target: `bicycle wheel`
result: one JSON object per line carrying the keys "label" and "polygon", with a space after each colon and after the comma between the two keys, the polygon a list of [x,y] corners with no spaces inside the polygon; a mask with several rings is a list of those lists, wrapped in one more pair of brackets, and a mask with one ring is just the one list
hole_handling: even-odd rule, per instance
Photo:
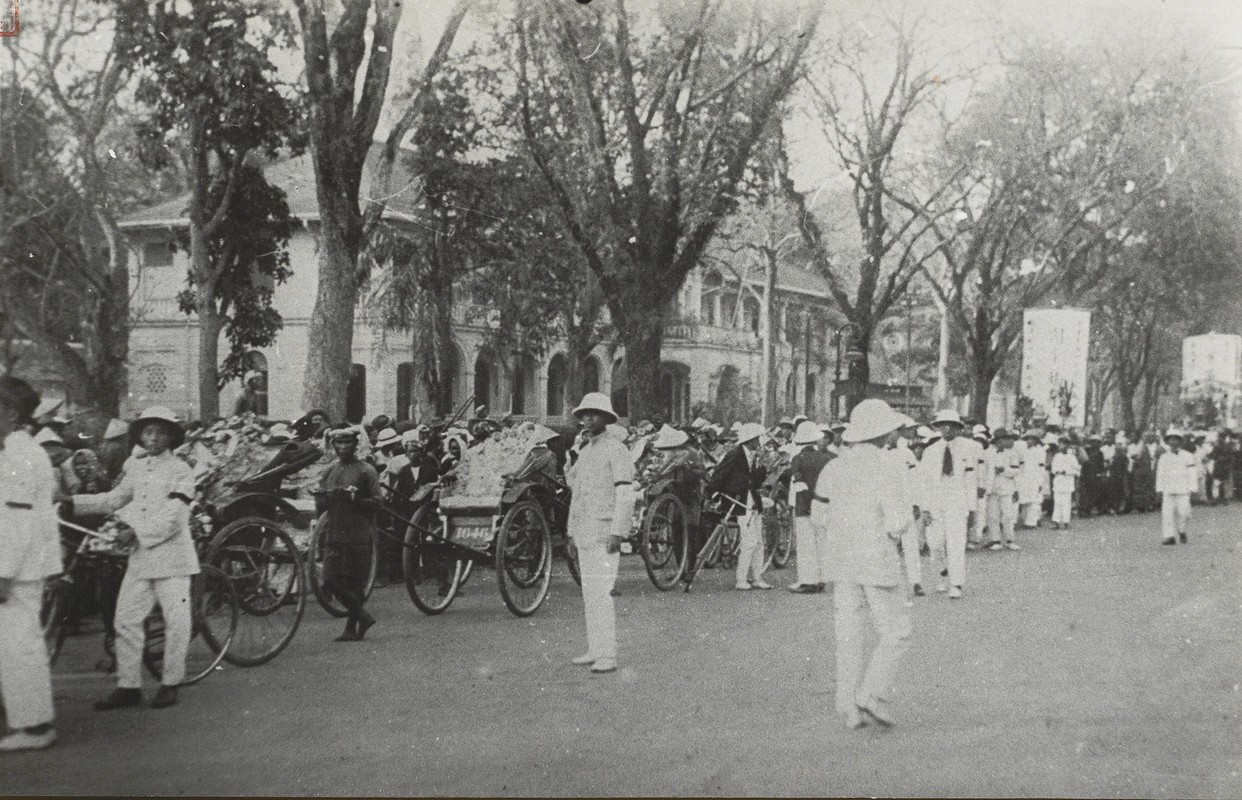
{"label": "bicycle wheel", "polygon": [[718,554],[727,524],[723,519],[717,524],[696,556],[693,564],[686,577],[684,591],[689,592],[698,574],[710,563],[716,563],[718,559]]}
{"label": "bicycle wheel", "polygon": [[[191,585],[192,629],[186,656],[185,676],[179,686],[188,686],[199,682],[215,671],[226,657],[241,615],[239,596],[235,584],[224,572],[209,564],[204,564],[200,574],[192,577]],[[163,679],[165,650],[165,621],[158,606],[144,621],[145,639],[142,661],[150,674],[158,680]]]}
{"label": "bicycle wheel", "polygon": [[640,543],[640,553],[650,579],[659,590],[666,591],[674,587],[683,574],[686,559],[688,522],[684,505],[675,494],[662,494],[653,501],[644,515]]}
{"label": "bicycle wheel", "polygon": [[[306,571],[310,586],[316,599],[324,610],[335,617],[344,618],[348,613],[344,606],[332,595],[323,589],[323,573],[325,553],[324,540],[328,511],[317,519],[311,538],[305,563]],[[372,536],[370,552],[370,565],[363,600],[368,599],[374,588],[378,565],[378,542],[376,537]]]}
{"label": "bicycle wheel", "polygon": [[463,562],[441,552],[442,546],[434,540],[429,540],[427,534],[432,533],[440,534],[443,530],[443,522],[437,506],[431,502],[420,507],[411,520],[404,537],[403,568],[405,586],[412,602],[422,612],[429,615],[436,615],[446,610],[456,596],[464,570]]}
{"label": "bicycle wheel", "polygon": [[738,524],[735,520],[730,523],[726,523],[718,552],[718,564],[725,569],[732,569],[737,567],[740,551],[740,529]]}
{"label": "bicycle wheel", "polygon": [[524,500],[517,503],[505,514],[496,537],[495,563],[499,588],[505,604],[514,615],[524,617],[533,614],[546,598],[550,584],[551,570],[551,536],[547,519],[538,503],[530,500]]}
{"label": "bicycle wheel", "polygon": [[765,557],[765,570],[770,566],[777,569],[783,569],[789,562],[794,550],[792,509],[783,502],[775,501],[772,513],[764,515]]}
{"label": "bicycle wheel", "polygon": [[306,606],[305,577],[301,558],[291,536],[273,521],[260,517],[245,517],[228,524],[211,539],[206,560],[230,579],[236,589],[242,614],[225,659],[233,665],[247,667],[267,663],[287,647],[299,627]]}
{"label": "bicycle wheel", "polygon": [[40,624],[48,654],[49,664],[54,664],[62,648],[67,630],[65,619],[69,586],[64,575],[57,575],[44,578],[40,615]]}

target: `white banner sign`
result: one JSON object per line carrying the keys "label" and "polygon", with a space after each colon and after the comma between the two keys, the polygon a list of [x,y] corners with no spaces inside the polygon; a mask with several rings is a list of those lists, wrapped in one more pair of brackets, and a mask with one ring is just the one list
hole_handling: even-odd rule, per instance
{"label": "white banner sign", "polygon": [[1090,311],[1076,309],[1028,309],[1024,314],[1022,393],[1032,400],[1036,416],[1046,416],[1049,421],[1063,426],[1084,427],[1085,423],[1088,354],[1090,331]]}

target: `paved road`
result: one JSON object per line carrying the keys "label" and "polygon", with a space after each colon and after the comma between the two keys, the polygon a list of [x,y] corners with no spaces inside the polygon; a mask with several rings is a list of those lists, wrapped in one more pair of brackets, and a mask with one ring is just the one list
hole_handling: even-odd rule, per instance
{"label": "paved road", "polygon": [[831,604],[827,597],[727,590],[731,576],[709,571],[691,595],[654,591],[636,557],[624,559],[619,605],[622,670],[598,677],[567,662],[583,649],[580,600],[562,572],[545,607],[522,621],[504,611],[489,575],[475,577],[447,613],[431,619],[416,612],[399,586],[380,590],[373,601],[380,622],[364,644],[332,643],[341,624],[313,607],[289,649],[265,668],[227,670],[188,690],[174,709],[94,713],[88,702],[107,691],[110,682],[85,670],[56,675],[61,741],[52,750],[0,759],[0,793],[631,795],[817,795],[1242,797],[1242,596],[1241,505],[1196,511],[1190,546],[1160,547],[1157,515],[1089,520],[1066,532],[1028,532],[1024,551],[971,554],[964,601],[933,595],[914,606],[915,634],[894,705],[898,728],[846,731],[831,712]]}

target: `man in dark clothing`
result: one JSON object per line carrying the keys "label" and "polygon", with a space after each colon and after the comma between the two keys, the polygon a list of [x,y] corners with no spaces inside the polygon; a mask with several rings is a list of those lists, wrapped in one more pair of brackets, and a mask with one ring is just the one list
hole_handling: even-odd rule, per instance
{"label": "man in dark clothing", "polygon": [[360,641],[376,620],[364,608],[373,539],[377,536],[375,514],[368,504],[379,497],[378,475],[373,467],[357,458],[358,430],[345,428],[332,431],[332,441],[338,460],[324,471],[316,499],[316,510],[320,513],[319,524],[326,526],[323,535],[325,554],[323,587],[347,609],[348,617],[345,631],[336,641]]}
{"label": "man in dark clothing", "polygon": [[[708,488],[743,504],[743,509],[730,503],[726,515],[737,517],[740,530],[741,546],[738,558],[736,589],[745,591],[752,588],[769,589],[773,587],[762,579],[763,559],[762,515],[763,501],[759,491],[766,477],[766,470],[762,463],[759,451],[764,430],[758,423],[746,423],[739,427],[738,445],[727,453],[708,479]],[[747,578],[752,571],[753,577]]]}
{"label": "man in dark clothing", "polygon": [[795,547],[797,554],[797,580],[787,588],[794,593],[817,593],[825,590],[826,584],[822,573],[821,542],[815,527],[811,523],[811,503],[814,489],[821,470],[836,455],[820,448],[826,434],[814,423],[809,421],[801,421],[791,443],[802,448],[791,460],[790,491],[793,502]]}
{"label": "man in dark clothing", "polygon": [[1098,436],[1092,435],[1087,438],[1084,450],[1086,458],[1082,464],[1079,500],[1079,516],[1085,518],[1100,512],[1104,508],[1103,493],[1106,472],[1104,456],[1100,447],[1101,441]]}

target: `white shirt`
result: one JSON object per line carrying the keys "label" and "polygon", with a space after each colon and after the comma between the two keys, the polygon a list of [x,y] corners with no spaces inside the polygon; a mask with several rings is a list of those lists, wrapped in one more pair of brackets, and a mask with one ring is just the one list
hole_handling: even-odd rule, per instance
{"label": "white shirt", "polygon": [[1081,469],[1078,459],[1072,453],[1058,452],[1053,458],[1051,463],[1052,481],[1052,489],[1054,493],[1068,493],[1074,490],[1074,478],[1080,475]]}
{"label": "white shirt", "polygon": [[[918,504],[922,510],[942,511],[954,505],[974,508],[978,501],[977,490],[980,485],[978,471],[981,449],[978,443],[959,435],[950,444],[942,439],[935,441],[925,449],[916,473]],[[953,475],[943,475],[943,459],[946,446],[949,447],[953,464]]]}
{"label": "white shirt", "polygon": [[854,584],[880,586],[897,586],[903,581],[902,570],[894,541],[912,518],[912,500],[906,488],[905,468],[896,457],[868,442],[847,447],[841,455],[829,463],[820,471],[814,494],[828,499],[827,504],[817,499],[812,502],[811,521],[825,533],[826,570],[828,579]]}
{"label": "white shirt", "polygon": [[1021,456],[1011,447],[1003,451],[993,448],[988,451],[989,455],[987,470],[990,482],[989,491],[994,494],[1011,496],[1017,489],[1017,478],[1022,462]]}
{"label": "white shirt", "polygon": [[1170,451],[1163,452],[1158,461],[1156,468],[1156,491],[1165,494],[1191,494],[1198,490],[1198,478],[1199,462],[1195,455],[1184,450]]}
{"label": "white shirt", "polygon": [[22,582],[40,581],[63,571],[57,517],[52,499],[58,479],[47,454],[25,430],[15,430],[6,437],[0,455],[0,577]]}

